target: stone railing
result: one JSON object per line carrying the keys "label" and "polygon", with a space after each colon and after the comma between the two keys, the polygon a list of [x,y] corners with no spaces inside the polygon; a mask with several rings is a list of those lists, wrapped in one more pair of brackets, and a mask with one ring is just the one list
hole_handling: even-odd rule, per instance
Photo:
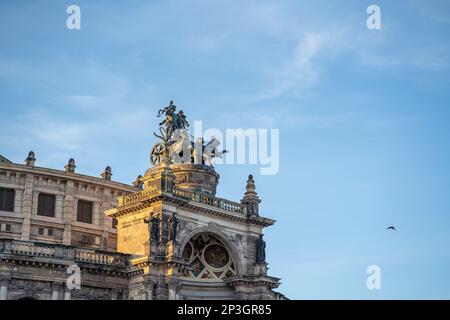
{"label": "stone railing", "polygon": [[14,254],[21,255],[34,256],[51,257],[55,256],[55,250],[54,246],[50,245],[42,244],[38,244],[31,242],[19,241],[11,242],[10,251]]}
{"label": "stone railing", "polygon": [[81,249],[75,249],[75,260],[88,263],[100,264],[105,265],[124,265],[125,261],[122,256],[118,255],[114,253],[98,251],[97,250]]}
{"label": "stone railing", "polygon": [[147,187],[147,189],[133,194],[127,195],[122,197],[122,201],[119,200],[119,205],[125,205],[133,203],[141,200],[149,196],[153,196],[159,194],[159,191],[155,188],[153,188]]}
{"label": "stone railing", "polygon": [[[177,187],[174,187],[173,192],[174,195],[194,201],[199,203],[218,208],[228,211],[236,213],[240,213],[245,214],[246,207],[240,203],[235,202],[220,198],[204,193],[191,191]],[[118,206],[126,205],[141,201],[147,198],[150,198],[159,195],[160,193],[155,187],[150,189],[146,189],[134,194],[124,196],[118,199]]]}
{"label": "stone railing", "polygon": [[0,239],[0,254],[7,254],[15,256],[42,257],[88,263],[103,265],[126,266],[126,256],[119,253],[91,249],[77,248],[60,244],[51,244],[23,241],[8,239]]}
{"label": "stone railing", "polygon": [[192,200],[199,203],[219,208],[236,213],[245,213],[245,206],[239,203],[220,198],[209,195],[203,193],[190,191],[174,187],[174,194],[178,196]]}
{"label": "stone railing", "polygon": [[198,194],[194,192],[188,190],[177,188],[175,187],[173,192],[174,192],[175,195],[185,198],[188,198],[194,201],[198,201],[199,199],[197,196]]}

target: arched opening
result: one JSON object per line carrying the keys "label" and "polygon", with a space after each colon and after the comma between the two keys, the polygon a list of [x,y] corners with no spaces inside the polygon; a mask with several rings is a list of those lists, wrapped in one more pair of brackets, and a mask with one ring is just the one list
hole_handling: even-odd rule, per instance
{"label": "arched opening", "polygon": [[189,239],[185,245],[183,250],[182,257],[190,262],[191,269],[186,275],[187,278],[209,281],[221,281],[227,277],[231,277],[237,274],[236,269],[236,264],[226,246],[219,237],[211,233],[198,233]]}

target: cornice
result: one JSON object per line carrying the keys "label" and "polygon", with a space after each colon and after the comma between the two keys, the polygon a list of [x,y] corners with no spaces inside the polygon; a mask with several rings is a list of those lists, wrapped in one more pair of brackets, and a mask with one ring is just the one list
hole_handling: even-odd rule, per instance
{"label": "cornice", "polygon": [[78,182],[93,184],[114,189],[117,189],[126,192],[135,192],[139,190],[136,187],[119,182],[107,180],[100,178],[95,177],[77,173],[68,173],[62,170],[52,169],[43,167],[22,165],[23,164],[16,164],[0,163],[0,169],[14,171],[22,173],[31,173],[29,174],[48,176],[56,178]]}

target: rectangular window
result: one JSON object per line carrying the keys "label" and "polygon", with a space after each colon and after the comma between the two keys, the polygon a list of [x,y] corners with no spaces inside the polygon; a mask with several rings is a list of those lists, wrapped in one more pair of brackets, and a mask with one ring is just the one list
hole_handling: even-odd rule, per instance
{"label": "rectangular window", "polygon": [[47,235],[51,237],[53,236],[53,229],[49,228],[48,230],[47,228]]}
{"label": "rectangular window", "polygon": [[15,190],[13,189],[0,188],[0,211],[8,211],[13,212],[14,210]]}
{"label": "rectangular window", "polygon": [[78,201],[77,212],[77,221],[87,223],[92,223],[92,212],[93,206],[92,202],[88,201],[80,200]]}
{"label": "rectangular window", "polygon": [[9,224],[2,224],[4,223],[0,224],[0,231],[4,231],[9,232],[11,231],[11,225]]}
{"label": "rectangular window", "polygon": [[38,232],[39,234],[40,235],[44,235],[44,230],[45,232],[44,228],[39,228]]}
{"label": "rectangular window", "polygon": [[94,243],[94,237],[90,235],[82,235],[81,240],[80,239],[81,244],[83,244],[90,245]]}
{"label": "rectangular window", "polygon": [[113,218],[112,219],[112,227],[113,229],[117,229],[117,219]]}
{"label": "rectangular window", "polygon": [[43,216],[54,217],[55,215],[55,197],[54,195],[46,194],[39,194],[38,199],[38,207],[37,214]]}

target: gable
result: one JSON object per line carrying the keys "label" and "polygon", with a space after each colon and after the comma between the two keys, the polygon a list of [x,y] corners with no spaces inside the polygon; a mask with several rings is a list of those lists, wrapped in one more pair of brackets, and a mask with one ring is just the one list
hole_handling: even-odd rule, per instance
{"label": "gable", "polygon": [[0,163],[3,162],[3,163],[7,163],[12,164],[12,162],[6,158],[1,155],[0,156]]}

